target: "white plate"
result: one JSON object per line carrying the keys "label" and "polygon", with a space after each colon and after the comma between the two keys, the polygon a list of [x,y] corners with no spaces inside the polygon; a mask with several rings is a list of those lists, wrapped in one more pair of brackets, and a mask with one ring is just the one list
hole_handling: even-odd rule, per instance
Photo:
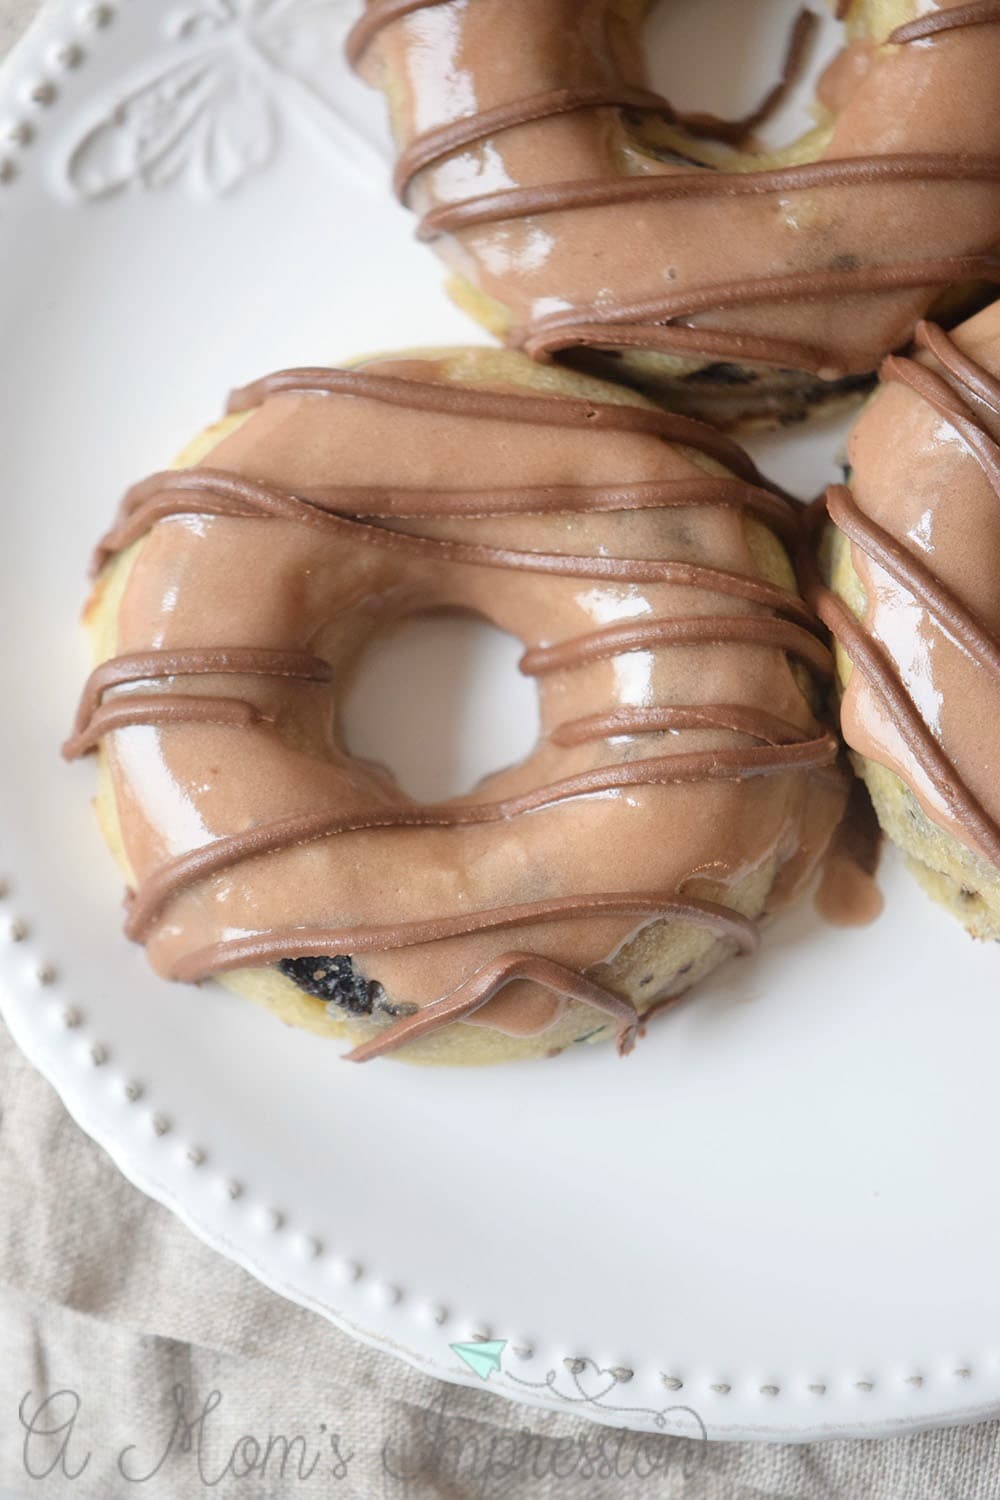
{"label": "white plate", "polygon": [[[7,708],[0,793],[0,872],[8,883],[0,951],[3,1011],[19,1043],[129,1177],[262,1280],[366,1340],[450,1381],[481,1380],[449,1346],[483,1333],[504,1342],[486,1387],[518,1400],[638,1428],[777,1438],[878,1432],[987,1414],[1000,1404],[1000,1207],[995,1182],[1000,1005],[997,951],[971,942],[887,860],[885,917],[868,931],[834,932],[805,905],[768,933],[759,963],[729,966],[692,1001],[660,1021],[627,1064],[598,1048],[556,1062],[469,1073],[341,1065],[335,1046],[288,1030],[225,992],[166,986],[120,936],[120,886],[89,813],[93,766],[64,767],[57,754],[86,665],[76,624],[86,555],[124,485],[159,464],[217,409],[228,386],[280,365],[330,362],[366,349],[474,337],[440,292],[438,269],[369,167],[383,148],[379,110],[335,61],[347,11],[316,0],[190,0],[182,9],[148,0],[55,4],[6,66],[0,88],[5,186],[0,191],[0,481],[0,575],[7,648],[0,656],[0,691]],[[781,464],[809,488],[823,478],[830,435],[798,434],[782,446]]]}

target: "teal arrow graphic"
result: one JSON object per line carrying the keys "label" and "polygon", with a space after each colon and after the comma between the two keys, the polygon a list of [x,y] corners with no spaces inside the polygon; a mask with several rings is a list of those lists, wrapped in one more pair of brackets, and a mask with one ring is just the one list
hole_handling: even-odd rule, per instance
{"label": "teal arrow graphic", "polygon": [[489,1375],[500,1368],[502,1354],[508,1340],[489,1340],[468,1343],[464,1342],[451,1343],[449,1347],[474,1373],[484,1380],[488,1379]]}

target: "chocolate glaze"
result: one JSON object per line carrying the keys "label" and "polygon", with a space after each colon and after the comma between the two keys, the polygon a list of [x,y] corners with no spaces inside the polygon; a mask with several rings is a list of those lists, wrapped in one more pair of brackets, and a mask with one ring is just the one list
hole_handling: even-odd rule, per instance
{"label": "chocolate glaze", "polygon": [[94,715],[104,694],[111,689],[133,682],[146,682],[162,678],[172,679],[179,676],[208,675],[272,676],[314,682],[328,682],[332,674],[329,666],[323,659],[306,652],[275,651],[259,648],[215,647],[168,651],[156,650],[120,656],[99,664],[90,675],[83,691],[74,727],[76,735],[92,728]]}
{"label": "chocolate glaze", "polygon": [[[585,636],[527,652],[521,660],[520,669],[528,675],[564,670],[629,652],[664,646],[730,642],[736,644],[777,646],[792,653],[808,664],[821,677],[832,677],[832,664],[826,647],[812,634],[789,622],[773,619],[749,619],[745,616],[713,616],[709,618],[650,620],[638,625],[622,624],[609,626]],[[757,595],[756,602],[773,602]],[[707,584],[715,592],[728,592]]]}
{"label": "chocolate glaze", "polygon": [[[385,947],[404,948],[485,931],[497,931],[529,923],[605,914],[654,919],[668,914],[730,937],[740,952],[755,952],[760,940],[755,924],[715,902],[666,901],[662,893],[594,893],[584,905],[577,896],[542,902],[522,903],[462,916],[379,927],[315,928],[312,936],[327,949],[350,945],[356,954],[377,951]],[[302,948],[301,928],[285,933],[269,934],[265,943],[253,938],[218,946],[208,955],[192,955],[178,966],[178,978],[204,977],[206,963],[211,965],[207,972],[220,973]]]}
{"label": "chocolate glaze", "polygon": [[[434,490],[351,486],[326,486],[311,493],[307,503],[312,507],[358,518],[426,518],[450,516],[479,519],[499,516],[631,511],[706,504],[747,510],[789,542],[798,535],[798,518],[787,502],[775,493],[730,477],[706,475],[698,479],[649,481],[626,485],[553,485],[507,489]],[[133,487],[125,496],[116,523],[96,551],[93,570],[96,574],[111,555],[129,545],[159,520],[184,513],[247,516],[284,513],[306,522],[303,499],[273,486],[262,485],[207,467],[160,472]]]}
{"label": "chocolate glaze", "polygon": [[892,43],[900,45],[929,39],[960,27],[1000,23],[1000,0],[979,0],[979,2],[959,5],[950,10],[929,13],[896,28],[889,37]]}
{"label": "chocolate glaze", "polygon": [[[164,906],[190,883],[257,857],[339,835],[387,829],[416,830],[499,823],[573,799],[628,786],[678,785],[687,782],[741,779],[829,765],[835,757],[835,740],[829,733],[803,743],[650,758],[568,778],[501,802],[460,806],[424,804],[419,810],[388,813],[368,808],[344,815],[320,813],[260,826],[202,848],[163,866],[140,887],[131,903],[126,933],[137,940],[145,939]],[[212,969],[194,975],[187,961],[173,977],[202,978]],[[254,952],[260,957],[263,944],[255,939]],[[298,942],[309,942],[315,950],[316,936]]]}
{"label": "chocolate glaze", "polygon": [[577,719],[558,726],[550,737],[555,744],[567,746],[583,743],[589,740],[645,732],[698,728],[720,728],[747,735],[769,745],[802,744],[808,739],[796,726],[762,710],[746,708],[740,705],[719,704],[708,707],[621,708],[608,713]]}
{"label": "chocolate glaze", "polygon": [[[393,176],[393,186],[399,200],[406,204],[409,185],[418,174],[450,154],[479,143],[503,131],[564,114],[584,110],[610,107],[635,113],[648,111],[701,136],[738,145],[777,110],[802,69],[818,20],[811,11],[802,10],[794,23],[780,80],[757,107],[738,120],[724,120],[709,114],[678,113],[657,93],[616,84],[585,88],[554,89],[460,119],[421,134],[399,155]],[[371,19],[373,12],[369,11],[362,21]]]}
{"label": "chocolate glaze", "polygon": [[[595,181],[556,183],[533,189],[511,189],[470,199],[429,212],[420,222],[418,237],[427,240],[444,233],[538,213],[697,198],[751,198],[806,190],[881,186],[896,182],[954,181],[991,182],[1000,177],[1000,159],[926,153],[866,159],[829,160],[749,173],[713,173],[703,176],[612,177]],[[643,309],[671,316],[696,313],[740,301],[777,300],[814,290],[816,294],[841,294],[856,284],[858,271],[878,277],[874,286],[892,285],[896,267],[851,268],[795,273],[799,277],[762,278],[703,289],[697,293],[677,293],[674,299],[628,306],[637,318]],[[958,269],[963,277],[979,267],[980,258],[965,258]],[[997,257],[987,257],[986,264],[995,266]]]}
{"label": "chocolate glaze", "polygon": [[[370,976],[396,996],[406,955],[436,951],[442,975],[455,975],[443,999],[411,989],[419,1008],[351,1055],[360,1061],[461,1017],[528,1031],[553,1022],[568,997],[605,1011],[618,1023],[620,1050],[631,1047],[637,1016],[634,1004],[583,975],[566,957],[600,942],[590,967],[644,925],[668,916],[704,928],[746,952],[757,941],[753,922],[720,902],[677,887],[550,894],[506,904],[458,902],[458,913],[328,925],[308,918],[316,880],[296,885],[282,870],[336,839],[344,872],[373,857],[379,839],[404,837],[415,870],[429,836],[524,826],[518,849],[539,838],[539,819],[559,808],[652,794],[645,789],[773,784],[774,797],[745,828],[736,870],[774,856],[784,868],[776,903],[792,894],[813,864],[840,810],[841,781],[830,778],[837,746],[791,683],[788,656],[826,678],[831,660],[798,596],[745,572],[653,556],[620,556],[595,534],[585,553],[458,540],[440,529],[490,522],[525,542],[577,535],[565,527],[631,526],[646,548],[653,517],[684,511],[678,541],[721,526],[729,536],[743,511],[792,531],[796,513],[762,481],[742,449],[701,424],[641,407],[448,385],[428,361],[400,361],[383,369],[283,371],[235,394],[230,407],[253,415],[210,454],[213,466],[158,474],[129,491],[98,556],[106,558],[146,534],[119,611],[119,645],[143,636],[144,644],[99,665],[87,683],[67,754],[82,754],[103,739],[111,759],[127,852],[139,875],[125,926],[163,972],[182,980],[338,950],[398,966]],[[303,632],[301,592],[321,555],[347,580],[373,567],[372,582],[341,609],[341,633],[356,629],[371,597],[377,615],[410,576],[434,578],[439,600],[491,608],[501,575],[513,604],[538,572],[553,576],[546,588],[590,579],[646,612],[646,618],[551,640],[559,599],[554,593],[525,632],[522,670],[551,680],[559,704],[594,704],[594,689],[578,687],[631,653],[664,664],[677,651],[705,657],[695,680],[738,683],[742,657],[765,702],[623,703],[551,721],[536,759],[562,774],[525,782],[512,770],[506,796],[417,805],[342,759],[346,783],[337,793],[315,751],[291,781],[299,809],[271,815],[276,774],[250,771],[253,753],[291,776],[296,754],[280,726],[294,723],[296,745],[328,701],[342,659],[319,613],[307,632],[328,654],[287,645]],[[245,770],[225,797],[225,826],[194,838],[150,830],[129,766],[129,736],[144,728],[154,734],[179,786],[205,819],[216,795],[206,765],[233,765],[232,734],[243,736]],[[228,608],[214,597],[242,568],[277,558],[289,603],[259,622],[277,644],[181,645],[183,605],[205,632],[250,631],[234,617],[261,609],[253,578]],[[508,467],[608,468],[613,443],[622,483],[591,469],[592,479],[481,488],[480,429],[505,448]],[[329,485],[326,444],[375,472],[377,451],[416,474],[452,472],[460,481],[454,492],[426,482]],[[636,737],[648,734],[698,736],[701,748],[640,756]],[[544,951],[484,951],[488,935],[518,928]],[[379,427],[405,420],[418,446],[401,449]],[[789,788],[817,777],[807,813]],[[246,889],[253,917],[224,911]],[[705,610],[714,597],[734,601],[743,613]],[[524,889],[524,875],[514,870],[497,890]],[[212,565],[213,535],[220,527],[227,545]],[[708,465],[724,460],[740,477],[705,471]],[[650,615],[654,600],[673,602],[671,615]],[[605,743],[608,752],[595,763],[587,747]],[[408,530],[416,517],[438,534]],[[593,936],[572,942],[566,924]],[[224,694],[227,677],[238,679],[238,694]],[[221,567],[213,582],[198,567]],[[558,846],[573,843],[563,822]],[[442,874],[451,857],[439,843]]]}
{"label": "chocolate glaze", "polygon": [[62,748],[66,759],[74,759],[97,748],[102,738],[113,731],[134,725],[160,725],[192,723],[245,727],[262,719],[252,704],[235,699],[172,694],[169,698],[136,694],[101,705],[88,718],[83,729],[69,738]]}
{"label": "chocolate glaze", "polygon": [[863,514],[847,486],[831,486],[826,495],[826,508],[830,518],[838,528],[887,574],[903,584],[912,597],[919,602],[933,619],[985,669],[1000,677],[1000,641],[961,601],[957,596],[933,571],[887,531]]}
{"label": "chocolate glaze", "polygon": [[633,1003],[596,984],[574,970],[534,954],[514,952],[505,954],[479,971],[454,991],[412,1016],[402,1019],[380,1035],[354,1048],[347,1056],[349,1061],[363,1062],[392,1051],[440,1027],[468,1017],[483,1007],[507,985],[519,981],[528,981],[565,999],[587,1004],[617,1020],[617,1048],[619,1055],[627,1055],[634,1046],[638,1028],[638,1016]]}
{"label": "chocolate glaze", "polygon": [[[1000,493],[1000,381],[1000,305],[995,304],[950,337],[935,325],[921,324],[916,334],[917,358],[890,357],[882,367],[883,388],[862,417],[852,437],[853,489],[834,485],[824,499],[831,521],[850,539],[854,564],[867,594],[866,615],[860,620],[814,577],[806,593],[854,667],[844,698],[843,729],[851,747],[902,775],[930,817],[993,864],[1000,866],[1000,815],[990,748],[991,707],[1000,692],[1000,639],[994,566]],[[978,726],[987,725],[985,753]]]}
{"label": "chocolate glaze", "polygon": [[882,838],[880,826],[863,782],[856,778],[852,785],[846,813],[834,836],[824,861],[815,899],[816,909],[833,925],[851,927],[868,925],[882,913],[884,901],[876,879],[881,854]]}
{"label": "chocolate glaze", "polygon": [[232,393],[227,407],[231,413],[250,409],[270,397],[284,393],[344,394],[440,415],[504,420],[548,427],[644,434],[696,449],[754,485],[764,484],[749,455],[732,439],[703,422],[679,414],[646,407],[564,398],[554,401],[547,397],[444,386],[353,369],[297,368],[276,372]]}
{"label": "chocolate glaze", "polygon": [[376,0],[353,26],[348,36],[345,46],[348,59],[352,66],[357,66],[370,43],[385,26],[412,13],[441,4],[443,0]]}
{"label": "chocolate glaze", "polygon": [[[867,59],[837,107],[832,137],[820,160],[768,170],[725,170],[655,157],[623,120],[657,114],[688,132],[738,144],[779,100],[809,44],[808,22],[799,19],[780,83],[759,111],[726,129],[709,117],[680,116],[619,58],[609,0],[524,0],[429,0],[418,7],[373,0],[351,34],[347,54],[370,80],[389,89],[399,148],[395,188],[420,211],[419,237],[435,240],[458,273],[511,315],[506,341],[538,358],[578,348],[657,351],[677,356],[778,366],[833,381],[870,371],[888,350],[901,344],[942,288],[1000,280],[1000,132],[993,129],[993,80],[1000,69],[1000,32],[983,31],[1000,19],[998,0],[940,7],[876,40],[850,42]],[[618,236],[610,209],[634,206],[628,235]],[[714,204],[728,216],[728,233],[719,236]],[[672,285],[662,291],[666,260]]]}

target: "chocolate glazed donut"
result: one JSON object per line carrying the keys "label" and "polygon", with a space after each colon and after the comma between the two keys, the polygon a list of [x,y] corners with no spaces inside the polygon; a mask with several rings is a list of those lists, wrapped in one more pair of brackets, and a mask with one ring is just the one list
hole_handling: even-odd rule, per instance
{"label": "chocolate glazed donut", "polygon": [[[601,1032],[630,1049],[641,1017],[732,953],[755,946],[757,920],[792,899],[819,860],[844,803],[834,738],[814,712],[832,662],[793,580],[781,539],[794,544],[798,517],[733,442],[694,420],[650,409],[639,398],[498,350],[387,358],[359,368],[282,371],[235,395],[231,416],[205,436],[180,466],[133,488],[96,556],[100,575],[91,609],[97,657],[66,754],[102,753],[102,823],[130,883],[127,929],[162,975],[193,982],[213,974],[311,1030],[351,1037],[358,1061],[402,1047],[417,1060],[470,1062],[542,1054]],[[543,738],[525,762],[442,804],[417,804],[384,772],[347,754],[337,729],[340,688],[366,641],[401,617],[446,607],[476,612],[523,640],[522,670],[538,680]]]}
{"label": "chocolate glazed donut", "polygon": [[789,148],[768,157],[753,148],[753,130],[778,101],[806,51],[808,16],[799,17],[780,85],[742,122],[680,114],[649,88],[639,42],[645,0],[371,0],[347,43],[351,62],[386,93],[400,153],[395,179],[397,194],[420,215],[419,232],[450,264],[454,297],[507,343],[541,359],[555,356],[637,384],[722,424],[749,415],[801,416],[810,404],[862,383],[887,353],[905,343],[920,317],[958,304],[958,316],[1000,278],[1000,118],[994,93],[1000,68],[1000,0],[940,4],[899,24],[906,4],[860,0],[838,6],[846,25],[845,47],[822,76],[820,125]]}
{"label": "chocolate glazed donut", "polygon": [[882,369],[882,387],[861,416],[850,439],[851,485],[831,487],[824,500],[833,530],[827,541],[832,588],[813,577],[806,591],[835,638],[843,692],[842,729],[887,832],[908,854],[921,881],[979,937],[1000,937],[1000,596],[1000,302],[948,334],[931,323],[918,326],[913,357],[889,357]]}

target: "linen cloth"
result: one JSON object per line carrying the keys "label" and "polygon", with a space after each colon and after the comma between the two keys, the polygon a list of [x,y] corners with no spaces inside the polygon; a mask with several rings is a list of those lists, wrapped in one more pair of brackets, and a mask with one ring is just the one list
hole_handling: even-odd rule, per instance
{"label": "linen cloth", "polygon": [[[54,1092],[28,1064],[0,1025],[0,1486],[47,1500],[196,1499],[199,1495],[271,1500],[310,1495],[378,1500],[520,1500],[839,1500],[993,1500],[1000,1495],[1000,1422],[878,1441],[839,1441],[807,1445],[703,1444],[683,1439],[622,1437],[592,1424],[518,1407],[486,1392],[449,1387],[354,1342],[323,1319],[280,1298],[198,1241],[163,1208],[143,1197],[71,1121]],[[38,0],[0,0],[0,53],[4,53],[39,8]]]}

